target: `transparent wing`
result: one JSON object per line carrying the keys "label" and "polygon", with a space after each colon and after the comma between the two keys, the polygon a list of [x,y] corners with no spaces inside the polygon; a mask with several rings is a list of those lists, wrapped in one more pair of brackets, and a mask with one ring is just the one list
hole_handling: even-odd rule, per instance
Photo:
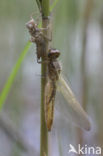
{"label": "transparent wing", "polygon": [[71,121],[78,125],[82,128],[86,130],[90,130],[91,126],[90,127],[90,122],[88,118],[88,116],[81,106],[77,101],[73,93],[65,80],[62,75],[61,75],[58,82],[58,89],[62,94],[66,100],[66,102],[62,104],[61,101],[58,105],[60,111],[60,107],[61,109],[61,113],[65,112],[64,113],[63,115],[67,115],[65,116],[69,119],[67,120],[73,120]]}

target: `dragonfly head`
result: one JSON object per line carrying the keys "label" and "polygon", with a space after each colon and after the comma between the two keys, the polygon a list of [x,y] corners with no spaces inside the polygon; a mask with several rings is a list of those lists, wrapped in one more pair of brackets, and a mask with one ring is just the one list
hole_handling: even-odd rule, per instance
{"label": "dragonfly head", "polygon": [[30,30],[28,31],[32,31],[32,30],[37,28],[37,24],[35,22],[33,18],[32,17],[30,21],[26,23],[26,27]]}
{"label": "dragonfly head", "polygon": [[59,50],[54,48],[50,48],[49,50],[48,57],[51,59],[57,59],[60,55],[60,51]]}

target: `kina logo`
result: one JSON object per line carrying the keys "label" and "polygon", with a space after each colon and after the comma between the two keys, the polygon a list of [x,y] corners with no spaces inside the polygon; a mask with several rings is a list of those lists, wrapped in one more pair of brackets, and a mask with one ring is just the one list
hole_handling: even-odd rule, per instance
{"label": "kina logo", "polygon": [[79,144],[78,145],[77,149],[71,144],[70,143],[69,148],[68,154],[73,153],[77,154],[86,155],[86,154],[91,155],[91,154],[94,155],[92,154],[97,155],[101,155],[102,153],[102,148],[98,146],[93,146],[95,147],[92,146],[90,147],[86,145],[82,146]]}

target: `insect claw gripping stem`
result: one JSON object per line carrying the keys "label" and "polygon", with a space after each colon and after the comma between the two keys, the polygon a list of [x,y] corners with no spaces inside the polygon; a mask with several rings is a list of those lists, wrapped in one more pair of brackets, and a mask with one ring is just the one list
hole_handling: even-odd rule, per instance
{"label": "insect claw gripping stem", "polygon": [[[46,16],[43,16],[43,20],[50,20],[52,18],[50,16],[46,17],[48,16],[44,17]],[[52,41],[52,31],[51,33],[51,37],[49,39],[48,37],[44,35],[44,38],[48,40],[48,41]],[[50,24],[46,27],[48,28],[41,28],[41,30],[48,30],[50,28]]]}
{"label": "insect claw gripping stem", "polygon": [[43,35],[46,40],[48,41],[52,41],[52,37],[50,38],[46,37],[48,36]]}
{"label": "insect claw gripping stem", "polygon": [[43,62],[41,60],[40,62],[37,58],[37,63],[40,64]]}
{"label": "insect claw gripping stem", "polygon": [[46,65],[49,61],[45,59],[45,61],[40,60],[39,62],[39,59],[37,59],[37,63],[41,64],[42,63],[46,63]]}

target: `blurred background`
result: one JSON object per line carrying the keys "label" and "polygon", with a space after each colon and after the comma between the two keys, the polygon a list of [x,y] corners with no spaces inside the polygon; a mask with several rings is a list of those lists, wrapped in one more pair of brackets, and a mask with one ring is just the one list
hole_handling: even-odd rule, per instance
{"label": "blurred background", "polygon": [[[91,131],[87,132],[76,127],[69,119],[69,115],[65,116],[62,109],[59,112],[58,106],[61,102],[65,108],[66,102],[63,98],[60,93],[57,92],[55,108],[55,117],[52,131],[50,135],[50,152],[52,156],[68,156],[69,144],[72,144],[76,147],[79,142],[83,145],[87,144],[89,146],[103,146],[103,112],[102,114],[103,106],[103,4],[102,0],[96,1],[98,0],[71,0],[65,1],[59,0],[51,15],[52,20],[53,38],[52,45],[61,51],[60,61],[62,66],[62,73],[64,74],[77,98],[87,112],[90,117],[92,127]],[[38,156],[40,152],[40,66],[36,60],[36,48],[33,43],[27,54],[17,75],[6,100],[1,113],[0,128],[0,156],[24,156],[28,155],[33,156],[33,155]],[[30,16],[34,13],[34,18],[39,17],[38,9],[35,0],[28,1],[22,0],[8,0],[10,1],[2,0],[0,2],[0,92],[1,92],[16,62],[30,37],[29,33],[24,24],[30,20]],[[68,108],[68,115],[69,113],[69,106]]]}

